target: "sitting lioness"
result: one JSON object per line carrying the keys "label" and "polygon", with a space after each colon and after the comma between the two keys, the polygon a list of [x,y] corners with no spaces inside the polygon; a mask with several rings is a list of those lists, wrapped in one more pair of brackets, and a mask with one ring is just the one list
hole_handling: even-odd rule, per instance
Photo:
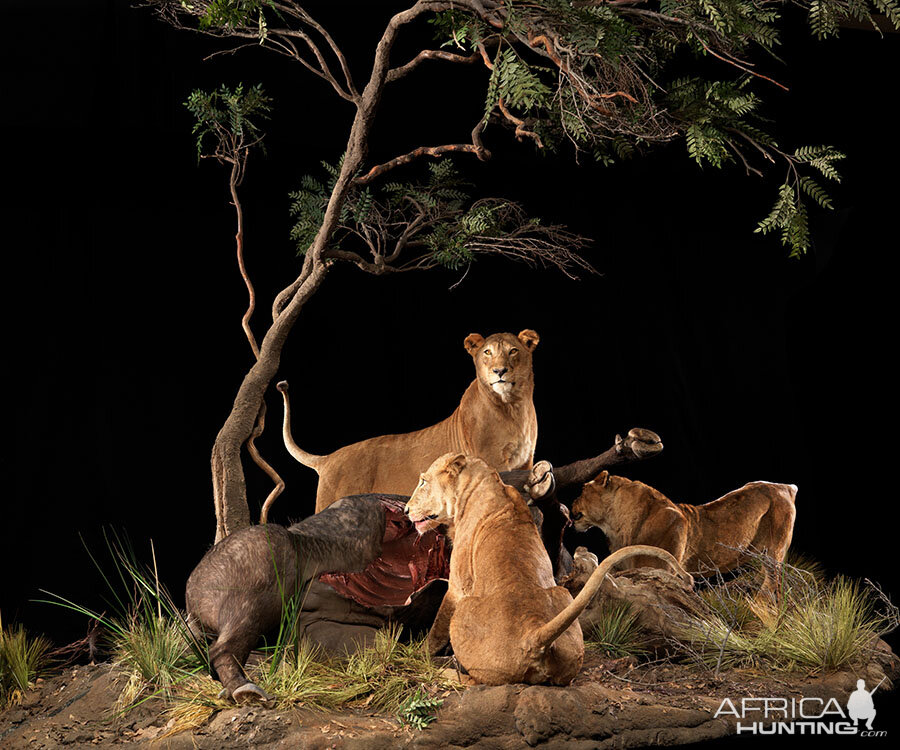
{"label": "sitting lioness", "polygon": [[[791,541],[795,517],[795,498],[798,488],[794,485],[753,481],[713,502],[698,506],[673,503],[653,487],[602,471],[593,481],[586,484],[581,495],[573,504],[571,517],[577,530],[584,531],[593,526],[601,527],[612,551],[633,544],[648,544],[668,550],[689,573],[723,572],[734,569],[744,562],[744,551],[749,549],[766,554],[778,562],[783,561]],[[631,560],[635,567],[652,561]]]}
{"label": "sitting lioness", "polygon": [[409,495],[415,487],[419,476],[435,459],[447,452],[461,452],[480,457],[499,472],[531,468],[537,439],[537,420],[532,398],[533,392],[532,353],[540,341],[536,331],[525,329],[518,334],[496,333],[486,338],[474,333],[465,338],[464,346],[474,360],[476,377],[464,393],[459,406],[448,418],[435,425],[411,433],[386,435],[351,444],[328,455],[313,455],[299,448],[292,438],[287,383],[283,381],[277,386],[284,396],[283,439],[288,450],[301,464],[315,469],[319,475],[316,502],[316,513],[342,497],[373,492]]}
{"label": "sitting lioness", "polygon": [[497,473],[479,458],[452,453],[439,457],[423,475],[405,509],[421,534],[442,524],[453,541],[448,589],[425,643],[432,654],[437,654],[449,641],[459,662],[476,682],[494,685],[519,682],[567,685],[581,668],[584,652],[582,633],[577,618],[599,588],[607,572],[616,564],[635,555],[652,556],[670,564],[681,575],[686,576],[670,553],[644,545],[619,550],[600,564],[574,601],[567,590],[555,584],[551,563],[524,499],[516,490],[502,482]]}

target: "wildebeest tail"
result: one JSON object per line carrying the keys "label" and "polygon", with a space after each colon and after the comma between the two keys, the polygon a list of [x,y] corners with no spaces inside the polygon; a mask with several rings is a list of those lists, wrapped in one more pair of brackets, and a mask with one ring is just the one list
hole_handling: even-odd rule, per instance
{"label": "wildebeest tail", "polygon": [[669,564],[680,577],[689,577],[679,563],[669,552],[657,547],[645,545],[631,545],[618,550],[606,557],[592,573],[582,590],[568,606],[547,623],[531,633],[527,648],[539,651],[545,649],[567,630],[591,601],[599,589],[607,573],[620,562],[635,556],[648,556],[657,558]]}

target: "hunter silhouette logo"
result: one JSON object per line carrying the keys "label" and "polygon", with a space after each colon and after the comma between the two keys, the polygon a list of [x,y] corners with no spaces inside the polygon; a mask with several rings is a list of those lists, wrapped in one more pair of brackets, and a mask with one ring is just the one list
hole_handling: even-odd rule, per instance
{"label": "hunter silhouette logo", "polygon": [[884,737],[888,732],[873,729],[873,721],[877,713],[872,696],[887,678],[885,677],[871,691],[867,690],[865,680],[858,679],[856,688],[847,699],[846,712],[836,698],[825,699],[816,697],[792,698],[757,697],[743,698],[735,701],[725,697],[714,716],[730,716],[736,719],[736,734],[775,735],[855,735],[861,737]]}
{"label": "hunter silhouette logo", "polygon": [[875,688],[870,691],[865,690],[866,685],[865,680],[861,679],[857,680],[857,689],[850,696],[847,703],[847,710],[849,717],[853,720],[854,725],[858,725],[860,720],[866,721],[866,730],[872,730],[872,722],[877,713],[874,707],[872,696],[885,680],[886,676]]}

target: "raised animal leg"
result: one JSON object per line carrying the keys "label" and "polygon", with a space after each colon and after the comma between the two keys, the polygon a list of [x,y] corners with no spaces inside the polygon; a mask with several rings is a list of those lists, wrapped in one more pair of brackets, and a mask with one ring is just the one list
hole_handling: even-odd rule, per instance
{"label": "raised animal leg", "polygon": [[429,654],[433,656],[437,655],[450,643],[450,622],[456,608],[457,600],[452,591],[448,589],[437,613],[433,624],[426,638],[426,648]]}

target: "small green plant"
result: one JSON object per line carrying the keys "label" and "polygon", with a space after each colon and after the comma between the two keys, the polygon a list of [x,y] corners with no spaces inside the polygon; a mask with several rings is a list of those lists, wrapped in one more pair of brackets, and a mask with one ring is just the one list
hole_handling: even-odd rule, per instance
{"label": "small green plant", "polygon": [[647,650],[644,644],[645,634],[638,621],[638,616],[629,603],[625,602],[605,603],[598,620],[591,629],[586,640],[587,647],[614,657],[637,656],[645,654]]}
{"label": "small green plant", "polygon": [[47,665],[47,653],[51,644],[42,636],[30,637],[21,624],[14,627],[5,627],[0,616],[0,709],[21,701],[24,694]]}
{"label": "small green plant", "polygon": [[443,704],[443,700],[428,696],[420,689],[401,704],[397,717],[401,723],[417,729],[424,729],[437,718],[435,713]]}

